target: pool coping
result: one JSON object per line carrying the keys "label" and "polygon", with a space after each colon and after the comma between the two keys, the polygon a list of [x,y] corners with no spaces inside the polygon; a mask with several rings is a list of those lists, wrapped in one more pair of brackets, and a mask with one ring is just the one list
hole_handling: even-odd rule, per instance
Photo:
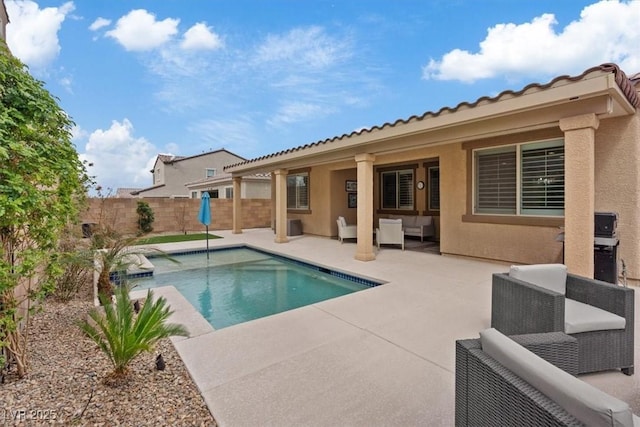
{"label": "pool coping", "polygon": [[[200,329],[191,312],[171,296],[168,301],[176,311],[170,321],[186,324],[191,332],[190,337],[171,337],[172,342],[219,426],[252,425],[450,425],[454,424],[455,366],[455,339],[476,338],[480,331],[490,326],[491,273],[506,271],[507,265],[458,257],[406,252],[394,249],[374,250],[377,260],[367,263],[353,259],[354,244],[341,245],[335,240],[306,235],[293,237],[288,244],[275,243],[271,229],[255,229],[236,234],[229,231],[215,232],[225,238],[227,243],[251,243],[267,249],[353,272],[387,280],[387,284],[219,330]],[[585,381],[630,404],[636,413],[640,413],[640,404],[633,392],[637,389],[636,379],[616,372],[607,372],[580,377]],[[183,246],[189,248],[197,247],[196,243]],[[635,331],[640,331],[640,317]]]}

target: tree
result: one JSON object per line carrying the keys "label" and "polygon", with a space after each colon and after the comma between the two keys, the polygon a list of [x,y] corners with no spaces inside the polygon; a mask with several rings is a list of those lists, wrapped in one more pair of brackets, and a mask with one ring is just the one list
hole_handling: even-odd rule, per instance
{"label": "tree", "polygon": [[138,225],[139,233],[142,234],[151,232],[153,229],[152,224],[154,221],[154,213],[152,209],[146,201],[138,201],[137,203]]}
{"label": "tree", "polygon": [[27,338],[28,318],[36,301],[44,296],[62,270],[55,253],[59,236],[66,225],[77,220],[79,209],[83,204],[90,181],[71,141],[72,121],[55,99],[44,87],[44,83],[33,78],[24,64],[12,56],[5,45],[0,41],[0,165],[0,268],[0,368],[9,362],[15,363],[20,377],[27,373]]}

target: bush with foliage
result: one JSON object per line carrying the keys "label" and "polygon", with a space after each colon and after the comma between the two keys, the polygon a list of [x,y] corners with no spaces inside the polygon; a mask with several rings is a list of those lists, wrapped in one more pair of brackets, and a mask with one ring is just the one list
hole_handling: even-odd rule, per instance
{"label": "bush with foliage", "polygon": [[138,227],[140,234],[148,233],[152,231],[153,229],[152,225],[154,221],[154,213],[152,209],[146,201],[138,201],[137,203]]}
{"label": "bush with foliage", "polygon": [[8,360],[17,367],[18,377],[24,376],[28,370],[27,344],[29,317],[37,300],[43,297],[54,285],[56,277],[62,273],[60,261],[56,254],[59,237],[66,225],[77,220],[79,210],[83,203],[90,180],[71,140],[72,121],[55,99],[44,87],[44,83],[33,78],[23,64],[9,52],[5,44],[0,40],[0,261],[0,368],[4,368]]}
{"label": "bush with foliage", "polygon": [[146,299],[139,313],[135,314],[129,295],[129,287],[124,284],[116,287],[115,295],[116,299],[115,303],[104,297],[102,302],[104,314],[98,309],[93,309],[89,314],[90,320],[81,321],[80,327],[87,337],[93,340],[107,356],[114,366],[113,375],[119,379],[126,376],[128,366],[132,360],[144,351],[151,351],[158,341],[169,336],[187,336],[188,332],[183,325],[166,323],[172,312],[164,297],[160,297],[154,301],[152,290],[148,291]]}
{"label": "bush with foliage", "polygon": [[80,239],[74,236],[69,229],[62,237],[58,245],[58,261],[62,270],[61,275],[56,278],[56,284],[53,293],[54,297],[59,301],[66,302],[72,299],[79,291],[83,287],[88,286],[92,283],[94,267],[93,251]]}

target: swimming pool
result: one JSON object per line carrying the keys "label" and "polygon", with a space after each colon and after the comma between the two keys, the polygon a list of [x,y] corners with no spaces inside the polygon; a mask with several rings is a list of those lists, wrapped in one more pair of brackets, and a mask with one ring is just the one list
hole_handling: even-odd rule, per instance
{"label": "swimming pool", "polygon": [[205,252],[172,256],[179,264],[157,257],[149,259],[154,265],[154,276],[135,279],[136,289],[142,289],[172,285],[192,304],[215,329],[219,329],[355,292],[382,284],[371,280],[357,277],[277,255],[243,247],[211,251],[208,260]]}

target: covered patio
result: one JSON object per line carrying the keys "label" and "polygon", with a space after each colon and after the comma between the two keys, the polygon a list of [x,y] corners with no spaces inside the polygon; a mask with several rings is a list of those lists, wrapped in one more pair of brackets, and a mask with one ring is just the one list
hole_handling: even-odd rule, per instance
{"label": "covered patio", "polygon": [[[337,236],[336,218],[343,215],[349,224],[357,223],[357,242],[351,256],[360,261],[374,261],[373,234],[379,219],[395,215],[433,216],[442,253],[526,264],[564,262],[572,273],[594,277],[594,211],[612,211],[620,213],[621,257],[626,260],[629,280],[640,281],[640,229],[636,210],[638,173],[637,162],[640,155],[637,132],[640,120],[637,110],[640,104],[634,84],[615,64],[605,64],[588,69],[578,76],[560,76],[544,84],[531,84],[518,91],[507,90],[497,95],[390,122],[282,151],[224,167],[234,178],[234,195],[238,193],[243,177],[253,173],[270,172],[272,177],[272,219],[277,243],[288,243],[287,220],[299,219],[306,234],[328,237]],[[243,233],[242,218],[251,213],[241,211],[241,200],[234,198],[233,233]],[[564,234],[564,245],[555,239],[562,230]],[[349,183],[354,183],[357,190],[349,194]]]}
{"label": "covered patio", "polygon": [[[354,244],[340,244],[329,238],[306,235],[290,237],[287,245],[274,243],[274,232],[269,229],[251,229],[237,235],[230,231],[215,232],[225,238],[209,242],[213,245],[247,244],[355,274],[386,281],[385,285],[254,321],[215,331],[174,288],[164,288],[157,293],[167,295],[175,313],[172,320],[186,324],[191,334],[189,338],[175,338],[174,343],[215,418],[222,426],[263,425],[283,426],[304,425],[454,425],[454,407],[455,339],[475,337],[490,324],[491,273],[506,271],[508,264],[391,249],[373,249],[377,262],[362,263],[353,258]],[[580,376],[583,380],[630,404],[635,414],[640,414],[639,375],[628,376],[612,371]],[[166,250],[203,247],[203,242],[190,242],[162,247]]]}

